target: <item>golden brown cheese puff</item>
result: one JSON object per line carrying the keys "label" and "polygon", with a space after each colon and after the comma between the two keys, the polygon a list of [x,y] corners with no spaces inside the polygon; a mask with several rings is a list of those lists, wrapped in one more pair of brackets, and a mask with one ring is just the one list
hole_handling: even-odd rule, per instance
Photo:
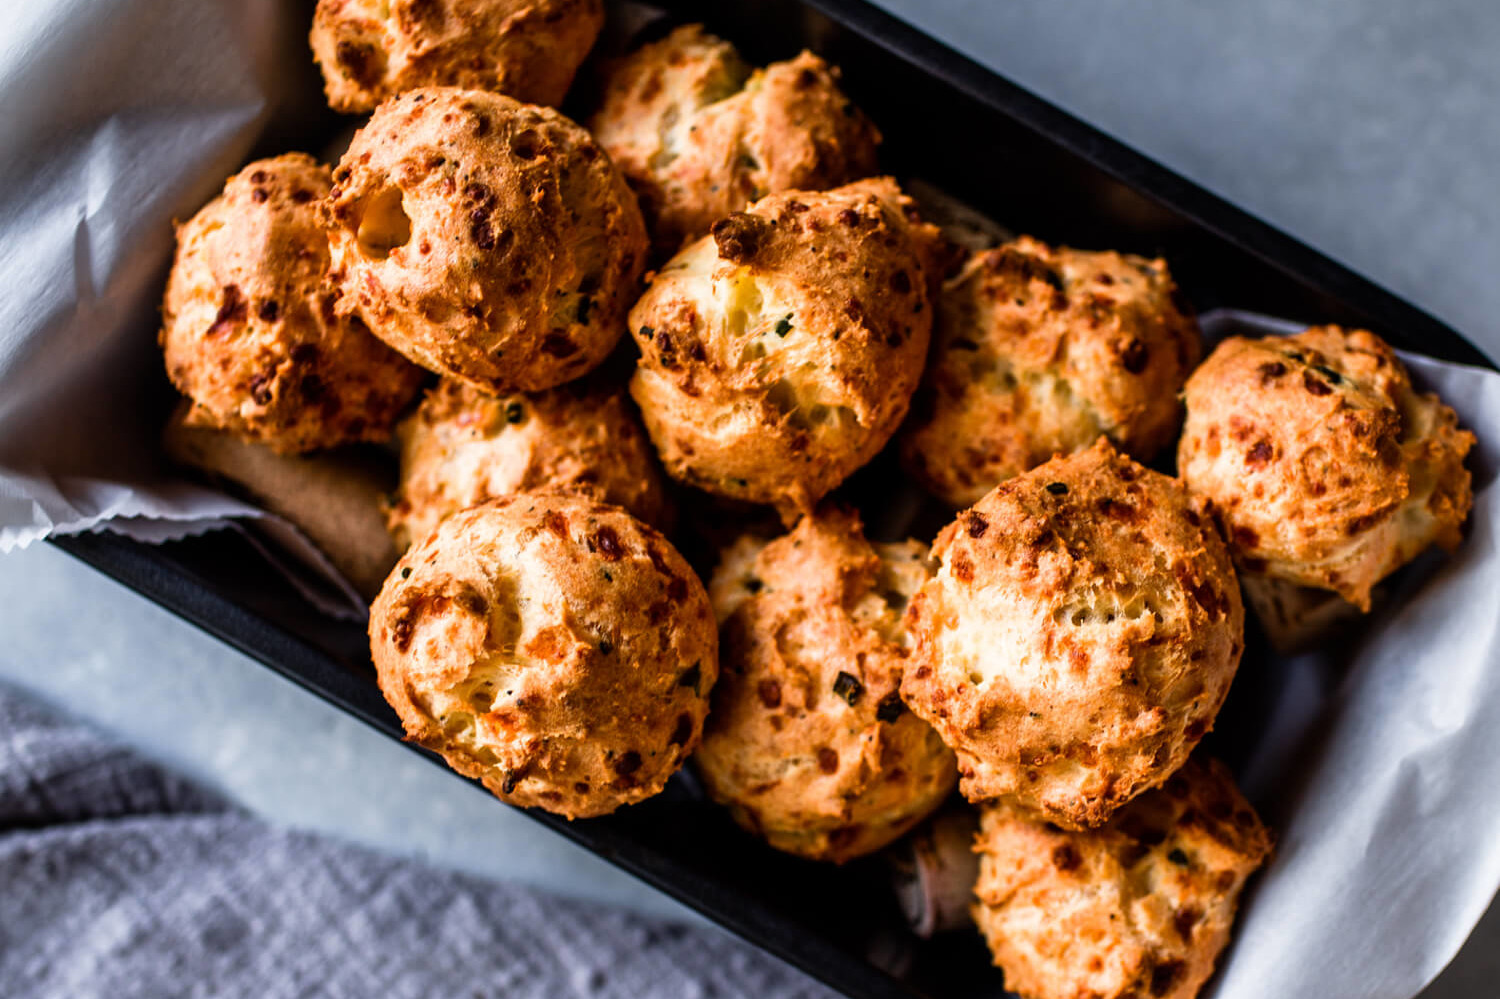
{"label": "golden brown cheese puff", "polygon": [[367,113],[388,97],[427,86],[449,86],[502,92],[520,101],[548,105],[559,105],[604,23],[603,0],[318,0],[310,37],[313,52],[323,71],[328,102],[338,112]]}
{"label": "golden brown cheese puff", "polygon": [[925,357],[932,320],[926,290],[926,254],[936,230],[908,218],[912,203],[888,177],[818,193],[792,192],[771,196],[714,224],[712,234],[689,246],[662,268],[629,316],[642,356],[630,388],[668,473],[691,485],[723,496],[776,506],[788,525],[878,452],[904,417]]}
{"label": "golden brown cheese puff", "polygon": [[714,221],[766,195],[791,190],[826,190],[875,173],[879,133],[838,88],[838,70],[809,52],[752,72],[731,44],[705,32],[701,25],[688,25],[620,60],[609,72],[602,104],[589,126],[639,194],[658,250],[672,253],[686,240],[704,235]]}
{"label": "golden brown cheese puff", "polygon": [[227,430],[244,440],[268,445],[279,453],[291,453],[355,442],[383,440],[420,387],[425,374],[372,336],[361,320],[334,314],[335,291],[324,283],[329,260],[328,243],[317,222],[316,202],[330,190],[328,169],[304,154],[289,154],[251,163],[227,181],[222,193],[178,229],[176,255],[162,306],[163,324],[159,336],[170,381],[193,402],[185,426]]}
{"label": "golden brown cheese puff", "polygon": [[1181,417],[1180,390],[1203,350],[1197,324],[1174,304],[1175,287],[1164,262],[1116,253],[1054,249],[1027,236],[974,255],[939,297],[932,358],[901,440],[903,464],[935,495],[956,508],[977,502],[992,486],[1053,457],[1086,449],[1102,435],[1136,458],[1147,462],[1173,441]]}
{"label": "golden brown cheese puff", "polygon": [[722,628],[722,670],[704,740],[695,758],[710,795],[729,807],[737,822],[779,849],[813,859],[841,862],[876,851],[907,832],[946,799],[958,779],[954,758],[930,726],[907,711],[897,690],[907,654],[901,616],[909,598],[930,574],[923,546],[915,542],[872,545],[865,540],[858,516],[837,508],[804,518],[792,532],[768,543],[744,536],[727,551],[709,589]]}
{"label": "golden brown cheese puff", "polygon": [[932,553],[940,568],[911,603],[907,623],[916,645],[901,691],[913,711],[930,721],[958,757],[962,791],[971,802],[1005,797],[1067,828],[1097,827],[1128,800],[1167,779],[1211,727],[1237,669],[1242,649],[1243,607],[1229,555],[1209,520],[1196,513],[1180,483],[1123,457],[1102,439],[1090,450],[1053,460],[997,487],[938,534]]}
{"label": "golden brown cheese puff", "polygon": [[402,720],[408,738],[443,755],[450,765],[513,804],[541,807],[569,818],[600,815],[656,794],[698,744],[717,670],[717,635],[711,607],[701,582],[666,538],[618,508],[573,495],[533,493],[499,498],[454,515],[401,559],[371,608],[371,650],[382,691]]}
{"label": "golden brown cheese puff", "polygon": [[357,134],[334,174],[335,185],[322,210],[333,253],[333,278],[344,292],[338,309],[360,315],[380,338],[426,368],[491,391],[540,391],[580,376],[602,361],[619,339],[646,255],[646,234],[634,197],[601,148],[578,125],[554,111],[483,92],[433,87],[386,101]]}
{"label": "golden brown cheese puff", "polygon": [[429,535],[446,516],[498,496],[539,489],[576,493],[619,506],[648,523],[661,526],[668,513],[667,493],[652,450],[625,393],[577,382],[541,393],[492,396],[457,381],[445,380],[429,392],[419,409],[400,426],[401,456],[400,487],[390,513],[390,529],[403,549]]}
{"label": "golden brown cheese puff", "polygon": [[1192,999],[1212,973],[1218,956],[1228,942],[1242,885],[1272,852],[1272,838],[1221,763],[1193,759],[1160,788],[1136,798],[1103,827],[1085,832],[1063,831],[1007,804],[985,805],[975,848],[981,859],[972,912],[1010,989],[1025,999]]}
{"label": "golden brown cheese puff", "polygon": [[1187,416],[1178,454],[1179,471],[1191,491],[1207,500],[1226,527],[1235,556],[1245,571],[1331,591],[1367,611],[1373,585],[1435,542],[1451,551],[1461,540],[1461,527],[1472,505],[1471,479],[1462,462],[1476,438],[1458,427],[1456,413],[1433,394],[1414,393],[1405,368],[1387,343],[1369,332],[1324,325],[1291,337],[1231,338],[1217,348],[1186,384]]}

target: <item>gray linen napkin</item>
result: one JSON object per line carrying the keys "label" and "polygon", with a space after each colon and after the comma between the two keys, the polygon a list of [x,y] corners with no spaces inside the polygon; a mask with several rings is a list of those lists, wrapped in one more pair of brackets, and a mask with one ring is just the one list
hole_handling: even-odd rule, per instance
{"label": "gray linen napkin", "polygon": [[168,997],[451,997],[457,999],[544,997],[825,998],[832,994],[786,965],[716,931],[679,926],[451,873],[256,820],[215,795],[154,765],[86,726],[0,685],[0,993],[9,999]]}

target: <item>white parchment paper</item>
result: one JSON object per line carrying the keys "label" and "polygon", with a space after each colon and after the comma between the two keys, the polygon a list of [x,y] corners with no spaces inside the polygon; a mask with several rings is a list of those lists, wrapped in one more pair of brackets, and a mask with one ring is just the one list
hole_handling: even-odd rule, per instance
{"label": "white parchment paper", "polygon": [[237,500],[173,478],[159,457],[164,375],[155,345],[160,295],[173,246],[172,220],[188,218],[267,135],[292,133],[323,113],[315,69],[306,53],[304,4],[282,0],[45,0],[0,4],[0,263],[0,553],[57,532],[109,529],[152,543],[174,540],[237,523],[275,541],[292,580],[322,610],[348,618],[363,615],[364,603],[295,528]]}
{"label": "white parchment paper", "polygon": [[[111,529],[156,543],[264,515],[245,504],[175,478],[161,463],[157,441],[166,412],[156,335],[158,303],[172,247],[171,220],[189,216],[256,147],[269,154],[323,113],[320,91],[304,38],[311,4],[293,0],[34,0],[0,4],[0,298],[0,552],[57,532]],[[1398,593],[1351,646],[1242,671],[1230,707],[1250,705],[1242,783],[1280,836],[1276,858],[1249,895],[1214,993],[1220,999],[1410,999],[1452,958],[1500,884],[1500,501],[1494,482],[1500,463],[1500,374],[1410,357],[1415,378],[1444,396],[1478,435],[1475,506],[1469,537],[1457,555],[1405,573]],[[301,562],[321,557],[279,523],[275,544]],[[1214,334],[1259,322],[1252,317],[1216,313],[1207,324]]]}

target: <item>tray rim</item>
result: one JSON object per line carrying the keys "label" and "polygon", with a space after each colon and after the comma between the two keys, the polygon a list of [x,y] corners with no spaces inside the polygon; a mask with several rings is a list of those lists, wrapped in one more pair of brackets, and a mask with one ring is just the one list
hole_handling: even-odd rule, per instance
{"label": "tray rim", "polygon": [[[1363,312],[1377,329],[1400,330],[1425,354],[1494,370],[1496,363],[1460,333],[1426,311],[1334,259],[1035,94],[867,0],[797,0],[925,73],[959,90],[1302,285]],[[371,683],[365,682],[316,647],[258,613],[203,586],[196,575],[170,557],[164,549],[105,532],[48,537],[50,543],[383,734],[396,739],[461,780],[437,756],[403,740],[399,722]],[[797,933],[766,907],[721,893],[692,891],[673,877],[654,852],[627,838],[609,817],[574,823],[534,809],[523,813],[842,994],[895,999],[916,994],[911,987],[832,944]]]}

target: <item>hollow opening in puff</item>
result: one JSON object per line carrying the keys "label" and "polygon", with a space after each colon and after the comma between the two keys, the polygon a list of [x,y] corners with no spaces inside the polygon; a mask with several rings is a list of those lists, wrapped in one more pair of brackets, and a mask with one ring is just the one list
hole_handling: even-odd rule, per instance
{"label": "hollow opening in puff", "polygon": [[696,91],[683,100],[674,101],[663,110],[657,121],[658,150],[649,158],[648,168],[656,173],[665,173],[684,151],[689,137],[696,130],[697,114],[706,108],[735,96],[743,90],[752,74],[752,69],[731,51],[722,57],[722,62],[711,75],[700,81]]}
{"label": "hollow opening in puff", "polygon": [[755,278],[745,269],[739,269],[726,279],[722,280],[716,289],[722,300],[725,315],[724,328],[727,336],[738,339],[750,331],[758,331],[768,322],[764,312],[766,303],[764,293]]}
{"label": "hollow opening in puff", "polygon": [[356,237],[360,252],[366,257],[379,260],[385,260],[392,250],[409,242],[412,234],[410,217],[404,211],[402,190],[392,187],[381,191],[368,201],[358,226]]}
{"label": "hollow opening in puff", "polygon": [[828,404],[803,399],[796,386],[789,379],[783,378],[775,381],[766,391],[766,401],[795,430],[814,431],[829,427],[851,426],[857,424],[857,416],[852,408],[837,404]]}
{"label": "hollow opening in puff", "polygon": [[1056,623],[1069,623],[1076,627],[1094,624],[1110,625],[1120,618],[1132,621],[1150,615],[1160,624],[1164,617],[1148,595],[1132,584],[1126,583],[1112,589],[1094,589],[1078,594],[1072,599],[1056,606],[1051,614]]}

